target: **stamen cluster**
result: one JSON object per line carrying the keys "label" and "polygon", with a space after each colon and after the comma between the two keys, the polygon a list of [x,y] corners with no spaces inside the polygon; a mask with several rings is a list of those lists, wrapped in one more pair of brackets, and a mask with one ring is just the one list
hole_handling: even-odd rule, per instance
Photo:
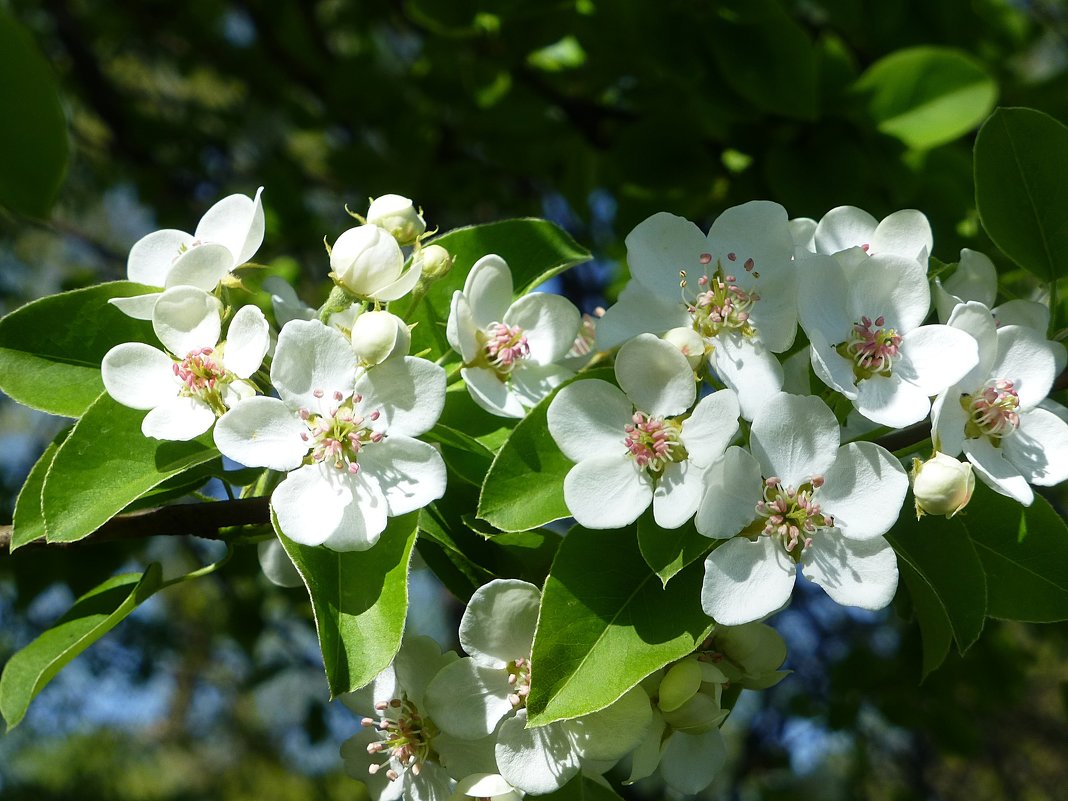
{"label": "stamen cluster", "polygon": [[179,392],[182,396],[199,398],[209,405],[218,415],[227,411],[220,395],[219,382],[228,378],[228,372],[213,358],[214,348],[204,347],[190,352],[183,360],[174,363],[172,367],[174,375],[184,384]]}
{"label": "stamen cluster", "polygon": [[626,434],[624,443],[629,453],[639,467],[648,469],[653,472],[660,472],[668,462],[679,460],[681,447],[680,439],[681,427],[676,421],[651,416],[637,410],[632,417],[633,422],[623,427]]}
{"label": "stamen cluster", "polygon": [[485,347],[485,352],[491,365],[498,373],[507,374],[511,372],[518,360],[528,357],[530,353],[529,345],[523,329],[518,326],[511,326],[498,322],[493,322],[486,328],[487,340]]}
{"label": "stamen cluster", "polygon": [[824,514],[815,499],[815,493],[824,483],[823,476],[814,476],[807,482],[796,489],[784,485],[779,478],[773,476],[766,479],[764,483],[763,499],[756,504],[757,514],[767,520],[761,533],[768,536],[777,536],[781,538],[785,549],[795,555],[812,545],[811,535],[817,531],[834,525],[833,518]]}
{"label": "stamen cluster", "polygon": [[366,716],[362,721],[363,726],[376,729],[382,739],[368,744],[367,751],[370,755],[385,754],[386,758],[380,763],[372,763],[368,768],[369,774],[374,775],[392,761],[401,766],[401,772],[391,767],[387,769],[386,774],[390,781],[396,781],[404,771],[410,770],[412,774],[418,776],[425,761],[431,756],[431,741],[438,731],[432,720],[420,714],[414,702],[405,697],[400,699],[396,698],[375,704],[375,709],[379,714],[378,720]]}
{"label": "stamen cluster", "polygon": [[1000,439],[1015,431],[1020,426],[1019,405],[1019,398],[1013,382],[1005,379],[999,379],[988,382],[976,395],[962,397],[961,404],[969,414],[968,432],[969,436],[985,436],[995,439]]}
{"label": "stamen cluster", "polygon": [[[717,273],[712,276],[704,275],[697,281],[701,291],[692,302],[687,302],[687,309],[691,317],[694,330],[706,338],[712,338],[723,332],[741,334],[749,338],[756,333],[750,321],[752,308],[760,298],[758,293],[745,290],[738,286],[736,277],[732,275],[721,276]],[[745,266],[746,271],[752,271],[753,259],[746,259]],[[686,288],[686,272],[681,271],[681,287]],[[701,262],[706,265],[705,257],[711,258],[710,254],[702,254]]]}
{"label": "stamen cluster", "polygon": [[893,329],[885,329],[885,317],[879,316],[874,321],[864,315],[859,322],[854,323],[849,340],[838,349],[841,354],[855,363],[854,371],[858,379],[870,378],[875,375],[890,376],[894,360],[898,355],[903,338]]}
{"label": "stamen cluster", "polygon": [[531,673],[530,668],[530,660],[526,658],[519,658],[507,664],[508,684],[514,689],[508,696],[508,700],[512,707],[517,710],[526,707],[527,698],[529,694]]}
{"label": "stamen cluster", "polygon": [[[366,423],[375,421],[381,416],[377,410],[370,412],[366,417],[356,412],[355,406],[362,402],[363,397],[357,394],[343,404],[344,396],[336,391],[333,396],[341,405],[326,414],[317,414],[306,408],[301,408],[298,413],[308,426],[308,432],[301,433],[301,439],[310,443],[312,449],[308,458],[313,462],[331,462],[336,469],[344,470],[353,475],[359,472],[358,456],[365,444],[382,442],[383,434],[371,429]],[[319,399],[324,395],[323,390],[315,390],[313,394]]]}

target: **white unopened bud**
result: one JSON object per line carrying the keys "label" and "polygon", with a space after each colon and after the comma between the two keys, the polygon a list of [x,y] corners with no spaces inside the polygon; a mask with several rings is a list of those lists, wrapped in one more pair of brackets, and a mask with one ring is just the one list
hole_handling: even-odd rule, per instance
{"label": "white unopened bud", "polygon": [[396,239],[375,225],[363,225],[345,231],[336,241],[331,251],[330,260],[331,268],[337,280],[346,290],[359,297],[373,297],[378,290],[394,282],[403,270],[404,258]]}
{"label": "white unopened bud", "polygon": [[411,344],[410,330],[403,320],[388,311],[367,311],[356,318],[351,330],[351,339],[353,348],[357,356],[361,361],[371,365],[380,364],[390,357],[407,355]]}
{"label": "white unopened bud", "polygon": [[937,451],[931,458],[924,462],[914,458],[912,476],[916,510],[918,518],[925,514],[953,516],[962,510],[970,501],[975,485],[975,480],[971,464]]}
{"label": "white unopened bud", "polygon": [[432,244],[418,250],[413,257],[413,263],[417,263],[421,266],[424,279],[428,281],[433,281],[444,277],[452,268],[454,260],[447,250],[441,246]]}
{"label": "white unopened bud", "polygon": [[374,199],[371,203],[366,216],[367,223],[379,227],[388,232],[403,246],[413,245],[426,229],[426,224],[420,213],[415,209],[412,200],[396,194],[387,194]]}
{"label": "white unopened bud", "polygon": [[705,356],[705,340],[696,331],[688,327],[678,327],[668,331],[661,337],[677,348],[687,359],[691,367],[694,371],[699,368]]}

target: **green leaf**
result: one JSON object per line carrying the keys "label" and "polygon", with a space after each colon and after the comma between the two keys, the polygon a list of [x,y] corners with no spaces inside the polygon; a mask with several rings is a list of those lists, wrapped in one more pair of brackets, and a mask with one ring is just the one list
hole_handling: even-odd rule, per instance
{"label": "green leaf", "polygon": [[775,0],[738,0],[722,5],[710,29],[711,37],[709,49],[719,68],[723,81],[758,109],[775,114],[804,119],[814,119],[816,115],[817,87],[816,52],[808,35]]}
{"label": "green leaf", "polygon": [[901,559],[899,563],[900,574],[908,589],[915,618],[919,625],[922,645],[922,669],[921,678],[924,679],[940,666],[948,655],[953,639],[953,630],[943,603],[926,579],[905,560]]}
{"label": "green leaf", "polygon": [[621,801],[620,796],[612,789],[604,778],[598,775],[587,775],[583,773],[579,773],[559,789],[546,795],[540,796],[541,801]]}
{"label": "green leaf", "polygon": [[583,715],[606,707],[653,671],[692,652],[707,636],[713,624],[699,605],[704,572],[703,562],[694,562],[678,573],[666,588],[642,557],[634,529],[590,530],[575,526],[563,540],[545,584],[531,660],[536,667],[527,706],[531,725],[538,726]]}
{"label": "green leaf", "polygon": [[873,64],[854,84],[855,91],[862,95],[878,130],[898,139],[911,148],[925,150],[953,141],[978,126],[994,106],[998,91],[997,84],[985,68],[963,52],[943,47],[915,47],[894,52]]}
{"label": "green leaf", "polygon": [[481,486],[495,454],[478,440],[464,432],[439,423],[423,436],[425,440],[439,444],[441,454],[448,468],[465,481],[477,487]]}
{"label": "green leaf", "polygon": [[908,572],[904,571],[924,639],[924,673],[930,672],[944,657],[940,617],[949,625],[959,651],[963,654],[979,637],[986,618],[986,579],[982,565],[973,547],[960,517],[926,516],[917,521],[910,508],[906,509],[887,537],[898,556],[899,565],[907,565]]}
{"label": "green leaf", "polygon": [[671,578],[687,565],[705,555],[713,547],[714,542],[697,531],[691,518],[685,525],[675,529],[665,529],[656,524],[650,508],[637,520],[637,531],[638,543],[643,557],[650,568],[658,574],[665,587]]}
{"label": "green leaf", "polygon": [[1068,275],[1068,128],[1042,112],[1021,108],[1000,108],[980,128],[974,148],[974,169],[976,204],[983,227],[996,245],[1020,266],[1047,281]]}
{"label": "green leaf", "polygon": [[121,280],[41,298],[17,309],[0,320],[0,388],[18,402],[39,410],[68,417],[80,417],[104,389],[100,374],[100,364],[104,355],[114,346],[127,341],[145,342],[159,346],[149,322],[131,319],[107,303],[109,298],[140,295],[156,289]]}
{"label": "green leaf", "polygon": [[30,542],[47,537],[45,525],[41,510],[41,497],[46,474],[59,447],[71,430],[65,429],[57,435],[34,465],[18,495],[14,512],[12,533],[10,545],[10,553]]}
{"label": "green leaf", "polygon": [[66,173],[69,153],[67,126],[56,79],[49,65],[27,32],[6,11],[0,10],[0,74],[5,77],[0,83],[0,151],[4,156],[0,161],[0,204],[22,214],[40,217],[47,215],[58,193]]}
{"label": "green leaf", "polygon": [[517,294],[523,294],[551,277],[591,258],[590,252],[579,245],[562,229],[553,223],[543,220],[525,218],[460,228],[436,238],[432,242],[446,248],[455,260],[448,274],[431,285],[422,302],[404,317],[411,324],[416,324],[412,332],[412,353],[429,349],[431,359],[451,352],[444,334],[454,291],[462,290],[467,275],[478,260],[488,254],[499,254],[509,264]]}
{"label": "green leaf", "polygon": [[418,512],[391,519],[379,541],[367,551],[337,552],[321,546],[314,547],[297,544],[279,532],[273,513],[272,520],[281,542],[297,569],[309,592],[331,697],[358,689],[371,681],[390,664],[400,647],[408,605],[408,570],[417,531]]}
{"label": "green leaf", "polygon": [[493,452],[497,451],[510,435],[518,421],[517,419],[500,417],[490,414],[476,404],[462,381],[447,387],[445,405],[438,423],[454,430],[463,431],[466,435],[475,439]]}
{"label": "green leaf", "polygon": [[78,599],[70,610],[54,625],[17,653],[8,661],[0,678],[0,710],[10,730],[22,720],[31,701],[63,667],[119,623],[161,586],[161,570],[159,564],[151,563],[143,574],[132,573],[112,577]]}
{"label": "green leaf", "polygon": [[994,618],[1033,622],[1051,622],[1068,620],[1068,526],[1046,499],[1036,493],[1032,506],[1026,507],[983,486],[978,485],[971,501],[962,514],[961,520],[970,535],[986,573],[988,594],[987,613]]}
{"label": "green leaf", "polygon": [[219,456],[209,432],[189,442],[162,441],[146,437],[141,431],[141,421],[146,413],[122,406],[103,393],[86,411],[56,453],[45,478],[42,494],[42,512],[49,542],[72,542],[86,537],[131,503],[169,478]]}

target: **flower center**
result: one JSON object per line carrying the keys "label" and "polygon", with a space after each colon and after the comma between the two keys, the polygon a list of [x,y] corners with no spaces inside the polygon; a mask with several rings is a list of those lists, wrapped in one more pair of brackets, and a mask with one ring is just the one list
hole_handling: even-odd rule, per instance
{"label": "flower center", "polygon": [[647,415],[636,410],[632,417],[633,422],[624,426],[625,436],[624,443],[630,456],[640,468],[644,468],[653,473],[660,473],[667,463],[686,459],[687,455],[680,441],[681,425],[677,421]]}
{"label": "flower center", "polygon": [[[302,407],[298,413],[308,426],[308,431],[301,434],[301,438],[310,444],[311,449],[307,463],[319,462],[331,464],[335,468],[353,475],[359,473],[358,455],[364,446],[382,441],[383,434],[370,428],[368,423],[376,421],[381,414],[376,410],[364,415],[357,412],[356,407],[364,400],[360,394],[345,400],[341,392],[335,392],[333,397],[340,405],[328,413],[319,414]],[[313,394],[318,398],[323,397],[323,390],[316,389]]]}
{"label": "flower center", "polygon": [[498,322],[493,322],[485,330],[484,352],[490,367],[503,377],[508,376],[518,360],[528,357],[530,352],[528,341],[522,328],[518,326],[511,326]]}
{"label": "flower center", "polygon": [[[749,337],[755,336],[756,331],[750,320],[752,309],[760,298],[758,293],[745,290],[738,286],[735,275],[723,275],[718,264],[717,269],[710,277],[707,273],[698,279],[699,292],[691,301],[684,298],[690,316],[693,329],[703,337],[710,339],[722,333],[734,333]],[[748,258],[743,265],[747,272],[753,272],[754,262]],[[680,271],[680,284],[684,290],[687,284],[685,271]],[[711,262],[711,254],[703,254],[700,260],[703,265]],[[727,259],[734,261],[738,257],[730,252]]]}
{"label": "flower center", "polygon": [[848,340],[837,346],[836,350],[840,355],[854,362],[854,374],[859,381],[877,375],[890,377],[893,361],[898,355],[903,338],[893,328],[884,328],[885,318],[881,315],[873,321],[865,315],[860,322],[854,323]]}
{"label": "flower center", "polygon": [[232,375],[214,359],[214,348],[206,347],[190,352],[182,361],[177,361],[172,365],[173,373],[183,385],[180,390],[180,395],[187,397],[195,397],[207,403],[217,415],[225,414],[226,409],[221,393],[224,384],[232,380]]}
{"label": "flower center", "polygon": [[393,767],[388,768],[386,774],[390,781],[396,781],[404,771],[411,770],[413,775],[419,775],[422,764],[432,756],[431,741],[439,732],[432,720],[420,714],[415,704],[406,697],[376,704],[375,709],[379,716],[377,720],[369,717],[362,719],[362,726],[375,728],[381,739],[367,745],[369,755],[386,754],[382,763],[372,763],[367,770],[373,776],[387,764],[393,762],[400,767],[399,771]]}
{"label": "flower center", "polygon": [[519,658],[507,664],[508,682],[513,691],[507,696],[514,710],[525,708],[530,688],[530,660],[526,658]]}
{"label": "flower center", "polygon": [[1018,394],[1012,381],[1004,378],[988,382],[983,389],[974,395],[962,395],[961,404],[970,418],[964,427],[967,438],[977,438],[985,436],[993,440],[999,440],[1017,429],[1020,423]]}
{"label": "flower center", "polygon": [[819,530],[834,526],[833,518],[823,513],[815,499],[815,493],[824,484],[824,477],[816,475],[796,489],[786,486],[776,477],[768,477],[764,483],[763,499],[756,504],[756,512],[765,522],[761,533],[768,536],[779,537],[785,550],[795,558],[799,558],[801,553],[812,544],[811,535]]}

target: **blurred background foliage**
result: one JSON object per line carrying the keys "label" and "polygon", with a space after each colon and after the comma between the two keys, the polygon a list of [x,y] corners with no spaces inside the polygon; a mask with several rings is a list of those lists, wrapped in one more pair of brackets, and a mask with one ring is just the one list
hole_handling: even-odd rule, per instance
{"label": "blurred background foliage", "polygon": [[[343,204],[359,210],[367,197],[394,191],[415,198],[439,228],[525,215],[554,218],[594,251],[598,260],[567,275],[563,288],[591,309],[618,289],[625,233],[650,213],[666,209],[706,225],[725,207],[761,197],[784,203],[791,215],[818,217],[836,205],[855,204],[880,217],[906,206],[924,210],[935,229],[935,257],[952,263],[963,245],[993,253],[974,211],[971,152],[974,130],[994,104],[1032,106],[1068,123],[1068,5],[1052,0],[734,0],[723,2],[613,0],[433,0],[266,2],[262,0],[108,3],[80,0],[0,0],[0,105],[19,110],[0,125],[0,307],[7,311],[34,297],[124,275],[126,250],[141,235],[160,227],[190,228],[214,199],[263,185],[269,232],[258,258],[318,301],[328,267],[321,243],[351,225]],[[36,701],[23,725],[0,741],[0,794],[5,799],[360,799],[363,788],[341,774],[337,746],[358,724],[327,695],[305,595],[269,586],[247,548],[221,573],[158,596],[63,672]],[[776,623],[790,643],[793,674],[776,689],[744,699],[727,728],[732,761],[707,796],[728,799],[1047,799],[1063,797],[1068,786],[1068,628],[990,622],[979,644],[920,684],[919,640],[904,591],[888,614],[855,614],[803,591]],[[0,662],[53,621],[76,596],[112,572],[157,559],[173,574],[212,558],[211,544],[163,538],[135,545],[83,544],[76,552],[31,547],[0,559]],[[62,422],[5,402],[0,407],[0,514],[8,521],[21,478]],[[458,607],[441,603],[445,592],[416,573],[411,627],[449,637]],[[646,781],[625,791],[633,799],[661,797],[663,788]],[[49,134],[58,113],[67,119],[69,138]],[[14,41],[32,55],[19,62]]]}

